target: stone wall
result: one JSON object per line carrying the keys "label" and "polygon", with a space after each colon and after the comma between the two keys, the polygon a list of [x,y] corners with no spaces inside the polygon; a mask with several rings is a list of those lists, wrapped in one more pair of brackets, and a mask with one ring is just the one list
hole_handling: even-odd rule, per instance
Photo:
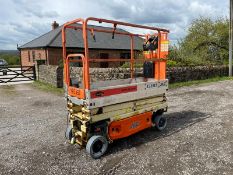
{"label": "stone wall", "polygon": [[38,72],[37,80],[38,78],[38,80],[52,85],[56,87],[62,88],[63,86],[63,68],[57,66],[47,65],[39,65],[37,70]]}
{"label": "stone wall", "polygon": [[167,78],[168,78],[170,83],[181,82],[183,82],[195,80],[201,80],[215,77],[220,76],[228,76],[228,66],[196,66],[194,67],[180,67],[168,68],[167,71]]}
{"label": "stone wall", "polygon": [[[100,81],[109,80],[123,79],[130,78],[130,69],[128,68],[90,68],[89,72],[90,74],[90,78],[92,82]],[[72,68],[71,71],[71,75],[69,76],[74,77],[80,79],[82,76],[82,68]],[[139,73],[142,77],[143,69],[139,68],[138,68],[136,70],[136,74],[139,75]]]}
{"label": "stone wall", "polygon": [[[168,77],[170,83],[181,82],[206,79],[219,76],[227,76],[228,74],[228,67],[226,66],[199,66],[195,67],[180,67],[168,68],[167,71],[167,79]],[[111,80],[120,79],[125,79],[130,77],[129,68],[92,68],[91,67],[90,72],[91,81]],[[62,87],[63,85],[63,69],[57,66],[52,66],[40,65],[39,68],[39,77],[38,79],[43,82],[49,83],[57,87]],[[81,80],[82,76],[82,68],[72,68],[71,73],[71,77]],[[137,76],[142,76],[143,70],[142,68],[137,68],[135,72],[136,77]]]}

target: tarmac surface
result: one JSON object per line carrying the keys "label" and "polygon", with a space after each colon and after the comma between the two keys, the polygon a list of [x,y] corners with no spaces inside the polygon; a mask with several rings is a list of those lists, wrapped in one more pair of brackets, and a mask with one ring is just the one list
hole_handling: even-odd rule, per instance
{"label": "tarmac surface", "polygon": [[115,174],[119,175],[124,174],[164,174],[171,175],[182,174],[186,175],[191,174],[222,174],[233,175],[233,81],[222,81],[224,82],[211,83],[198,86],[186,87],[176,89],[168,91],[169,111],[165,114],[168,118],[168,125],[164,132],[158,132],[148,129],[127,138],[119,140],[110,145],[108,153],[100,159],[94,160],[86,154],[85,149],[81,149],[76,145],[71,145],[67,143],[64,137],[64,133],[66,126],[66,103],[63,96],[41,91],[28,84],[23,84],[11,86],[0,86],[0,174],[21,174],[46,175],[54,174],[58,175],[63,174],[76,174],[80,175],[85,174]]}

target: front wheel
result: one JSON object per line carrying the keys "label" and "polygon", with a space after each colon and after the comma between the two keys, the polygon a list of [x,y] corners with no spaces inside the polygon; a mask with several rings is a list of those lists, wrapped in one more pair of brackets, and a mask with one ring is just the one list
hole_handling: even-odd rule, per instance
{"label": "front wheel", "polygon": [[163,116],[162,114],[158,114],[154,113],[152,117],[152,127],[158,129],[156,130],[161,131],[165,129],[167,125],[167,118],[163,117]]}
{"label": "front wheel", "polygon": [[72,132],[72,128],[69,124],[66,129],[65,135],[66,139],[71,140],[73,136]]}
{"label": "front wheel", "polygon": [[107,150],[108,146],[108,142],[106,138],[102,136],[98,135],[95,135],[91,137],[88,141],[86,147],[86,151],[90,154],[92,158],[97,159],[101,157],[103,155],[104,155]]}

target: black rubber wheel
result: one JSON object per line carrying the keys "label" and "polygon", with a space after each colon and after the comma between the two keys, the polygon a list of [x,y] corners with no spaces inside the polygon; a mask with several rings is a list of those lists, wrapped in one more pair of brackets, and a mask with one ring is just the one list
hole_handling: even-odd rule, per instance
{"label": "black rubber wheel", "polygon": [[167,118],[163,117],[163,116],[162,114],[158,115],[159,114],[154,113],[152,117],[153,128],[156,128],[156,130],[161,131],[165,129],[167,125]]}
{"label": "black rubber wheel", "polygon": [[108,146],[108,142],[106,138],[102,136],[98,135],[94,135],[96,136],[92,136],[88,141],[86,146],[86,150],[90,155],[92,158],[97,159],[101,157],[103,155],[104,155],[107,150]]}
{"label": "black rubber wheel", "polygon": [[73,135],[72,134],[72,128],[69,124],[66,130],[65,135],[66,139],[71,140]]}

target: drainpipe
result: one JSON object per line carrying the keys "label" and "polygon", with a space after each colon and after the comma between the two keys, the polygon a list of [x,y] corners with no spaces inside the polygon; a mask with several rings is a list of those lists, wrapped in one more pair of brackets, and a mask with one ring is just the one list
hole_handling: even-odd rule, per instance
{"label": "drainpipe", "polygon": [[45,49],[46,59],[46,64],[48,65],[49,64],[48,55],[48,48]]}
{"label": "drainpipe", "polygon": [[229,76],[232,76],[232,57],[233,41],[233,20],[232,22],[233,18],[233,0],[231,0],[229,1],[230,5],[230,14],[229,29]]}

